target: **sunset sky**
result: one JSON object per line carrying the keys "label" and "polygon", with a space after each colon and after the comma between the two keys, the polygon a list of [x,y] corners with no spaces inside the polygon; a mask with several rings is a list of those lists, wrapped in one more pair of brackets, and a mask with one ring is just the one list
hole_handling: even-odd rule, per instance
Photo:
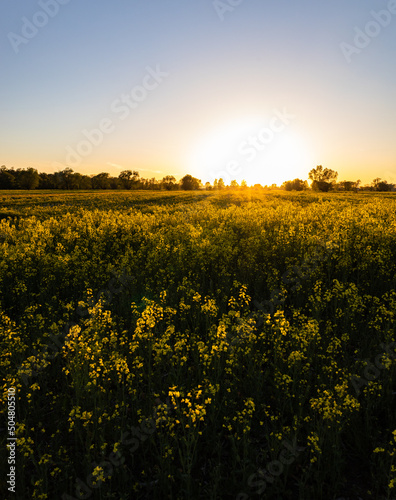
{"label": "sunset sky", "polygon": [[3,0],[0,9],[0,57],[1,65],[0,94],[0,165],[18,168],[34,167],[41,172],[55,172],[69,166],[75,171],[90,174],[105,172],[115,175],[126,169],[138,170],[141,176],[161,178],[169,174],[178,178],[189,173],[206,182],[222,176],[225,181],[246,179],[248,183],[272,184],[299,177],[307,180],[309,170],[319,164],[339,172],[338,180],[357,180],[368,183],[376,176],[396,183],[396,1],[340,0],[325,1],[201,0],[41,0]]}

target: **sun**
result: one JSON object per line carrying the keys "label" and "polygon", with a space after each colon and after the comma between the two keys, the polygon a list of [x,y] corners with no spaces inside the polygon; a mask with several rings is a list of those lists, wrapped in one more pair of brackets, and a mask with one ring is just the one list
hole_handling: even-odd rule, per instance
{"label": "sun", "polygon": [[239,184],[243,179],[250,185],[259,184],[264,185],[281,184],[285,181],[297,178],[306,179],[314,161],[314,154],[303,137],[291,123],[287,125],[272,118],[265,120],[255,117],[219,125],[205,134],[192,148],[187,161],[191,173],[203,181],[212,183],[216,179],[222,178],[226,184],[230,184],[231,180],[236,180]]}

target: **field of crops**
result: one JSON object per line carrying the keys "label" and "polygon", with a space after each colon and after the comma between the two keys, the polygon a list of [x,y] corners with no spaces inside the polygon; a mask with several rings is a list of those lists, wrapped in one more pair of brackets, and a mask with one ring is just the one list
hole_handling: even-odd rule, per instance
{"label": "field of crops", "polygon": [[[1,499],[189,499],[358,500],[396,499],[396,334],[396,195],[264,192],[251,189],[215,192],[0,192],[0,348],[2,384]],[[12,395],[15,388],[16,494],[11,493],[6,480],[13,451],[7,440],[7,394]]]}

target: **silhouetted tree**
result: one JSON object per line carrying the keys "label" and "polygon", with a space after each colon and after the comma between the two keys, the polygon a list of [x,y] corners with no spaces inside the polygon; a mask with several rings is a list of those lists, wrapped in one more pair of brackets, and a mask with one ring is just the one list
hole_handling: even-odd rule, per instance
{"label": "silhouetted tree", "polygon": [[124,189],[132,189],[135,183],[136,185],[137,180],[139,177],[139,173],[135,171],[127,170],[125,170],[120,173],[118,177]]}
{"label": "silhouetted tree", "polygon": [[66,167],[65,169],[57,173],[57,178],[59,186],[61,189],[65,189],[67,190],[72,189],[73,183],[73,171],[70,167]]}
{"label": "silhouetted tree", "polygon": [[180,183],[181,189],[186,190],[195,190],[199,189],[201,184],[201,180],[195,178],[189,174],[187,174],[181,179]]}
{"label": "silhouetted tree", "polygon": [[8,170],[4,165],[0,167],[0,189],[13,189],[16,187],[15,174],[11,173],[14,171]]}
{"label": "silhouetted tree", "polygon": [[326,192],[330,190],[333,186],[338,176],[338,172],[325,168],[324,170],[322,165],[318,165],[315,169],[312,169],[309,173],[309,179],[313,181],[312,184],[312,189],[321,191]]}
{"label": "silhouetted tree", "polygon": [[77,189],[88,190],[92,189],[92,182],[91,178],[87,175],[83,175],[79,173],[74,173],[72,177],[72,189]]}
{"label": "silhouetted tree", "polygon": [[154,177],[150,179],[141,179],[142,187],[143,189],[152,190],[159,190],[161,187],[161,185]]}
{"label": "silhouetted tree", "polygon": [[56,186],[53,174],[41,173],[39,175],[39,182],[38,189],[56,189],[57,186]]}
{"label": "silhouetted tree", "polygon": [[343,181],[339,182],[337,186],[339,190],[344,191],[357,191],[360,183],[361,181],[359,180],[357,181]]}
{"label": "silhouetted tree", "polygon": [[161,183],[163,187],[167,190],[171,190],[176,188],[176,180],[174,176],[172,176],[168,175],[163,178]]}
{"label": "silhouetted tree", "polygon": [[308,186],[307,181],[304,181],[300,179],[296,178],[296,179],[284,182],[282,186],[286,191],[294,191],[292,190],[298,191],[302,191],[308,188]]}
{"label": "silhouetted tree", "polygon": [[381,192],[392,191],[394,188],[394,184],[389,183],[385,180],[383,181],[379,178],[377,178],[373,180],[372,185],[375,191],[383,191]]}
{"label": "silhouetted tree", "polygon": [[110,188],[110,184],[109,173],[102,172],[102,173],[96,175],[92,177],[92,185],[93,189],[108,189]]}
{"label": "silhouetted tree", "polygon": [[36,169],[32,168],[25,169],[18,169],[17,174],[17,180],[18,186],[22,189],[28,189],[26,190],[36,189],[39,184],[39,175]]}

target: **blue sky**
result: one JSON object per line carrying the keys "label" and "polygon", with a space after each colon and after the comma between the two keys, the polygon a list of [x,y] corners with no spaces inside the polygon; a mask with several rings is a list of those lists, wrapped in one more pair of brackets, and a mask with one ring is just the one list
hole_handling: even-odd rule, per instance
{"label": "blue sky", "polygon": [[[306,178],[310,169],[319,164],[339,171],[339,179],[370,181],[377,176],[396,182],[396,64],[396,5],[394,0],[275,1],[245,0],[233,8],[227,0],[216,4],[212,0],[70,1],[45,0],[41,2],[22,0],[3,0],[0,10],[0,57],[2,72],[0,83],[1,128],[0,133],[0,164],[24,168],[32,165],[40,171],[53,172],[69,166],[82,173],[110,172],[113,176],[127,168],[138,170],[143,177],[181,176],[189,172],[205,181],[222,176],[269,184],[296,177]],[[119,102],[149,78],[147,68],[166,74],[158,85],[144,96],[123,121],[115,101]],[[269,127],[277,111],[293,116],[255,155],[254,161],[240,152],[240,147]],[[97,129],[103,120],[110,121],[109,132],[88,147],[84,133]],[[364,48],[355,47],[356,29],[362,30]],[[374,19],[373,12],[385,11],[380,21]],[[26,39],[26,19],[33,31]],[[53,17],[42,15],[46,4]],[[73,149],[75,156],[67,155]]]}

